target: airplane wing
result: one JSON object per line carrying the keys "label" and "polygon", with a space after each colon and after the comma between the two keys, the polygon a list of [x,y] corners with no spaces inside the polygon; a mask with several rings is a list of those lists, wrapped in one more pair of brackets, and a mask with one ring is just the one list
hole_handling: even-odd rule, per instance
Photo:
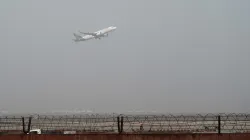
{"label": "airplane wing", "polygon": [[79,31],[79,32],[83,34],[88,35],[96,36],[96,33],[87,33]]}

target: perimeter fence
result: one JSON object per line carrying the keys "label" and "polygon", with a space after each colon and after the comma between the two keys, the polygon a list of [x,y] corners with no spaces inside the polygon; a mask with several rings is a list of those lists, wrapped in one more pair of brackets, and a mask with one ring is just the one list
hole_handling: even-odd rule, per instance
{"label": "perimeter fence", "polygon": [[86,133],[141,133],[145,134],[150,133],[219,133],[250,133],[250,114],[209,114],[203,115],[199,114],[193,115],[173,115],[169,114],[165,115],[129,115],[107,114],[103,115],[99,114],[86,115],[39,115],[17,116],[0,116],[0,133],[27,133],[33,129],[41,129],[42,133],[51,134],[62,134],[66,131],[74,131],[79,134]]}

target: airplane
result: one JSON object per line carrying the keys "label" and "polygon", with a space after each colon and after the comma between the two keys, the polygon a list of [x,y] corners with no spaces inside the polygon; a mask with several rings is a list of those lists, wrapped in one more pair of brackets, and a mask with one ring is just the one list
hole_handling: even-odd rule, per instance
{"label": "airplane", "polygon": [[115,31],[117,28],[118,27],[111,26],[107,28],[104,28],[104,29],[94,32],[95,33],[83,32],[79,31],[79,33],[84,34],[84,36],[79,35],[75,33],[74,32],[74,36],[77,38],[75,40],[73,39],[75,42],[84,41],[92,39],[101,39],[101,37],[108,37],[108,34]]}

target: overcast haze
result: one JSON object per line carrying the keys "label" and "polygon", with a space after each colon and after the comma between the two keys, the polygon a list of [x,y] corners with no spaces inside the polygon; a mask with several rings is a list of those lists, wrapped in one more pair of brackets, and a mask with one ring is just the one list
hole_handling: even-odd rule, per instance
{"label": "overcast haze", "polygon": [[[12,112],[42,112],[73,109],[92,110],[96,112],[124,112],[133,110],[154,111],[165,113],[236,112],[249,112],[250,100],[250,15],[250,1],[246,0],[209,0],[205,1],[191,0],[187,1],[183,0],[107,0],[103,1],[71,0],[45,0],[41,1],[27,0],[0,1],[0,110]],[[116,26],[117,30],[106,38],[77,43],[73,42],[73,33],[79,31],[92,32],[110,26]]]}

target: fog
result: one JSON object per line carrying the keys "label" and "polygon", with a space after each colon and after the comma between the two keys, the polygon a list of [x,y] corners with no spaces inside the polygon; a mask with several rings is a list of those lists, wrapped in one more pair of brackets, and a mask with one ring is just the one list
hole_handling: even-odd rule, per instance
{"label": "fog", "polygon": [[[27,0],[19,1],[0,1],[0,39],[0,111],[17,112],[41,112],[83,110],[90,110],[94,112],[118,112],[139,111],[169,113],[184,113],[249,112],[250,100],[250,56],[250,15],[250,1],[244,0],[239,1],[227,0],[192,1],[157,0],[153,1],[139,0],[135,1],[129,0],[83,1],[71,0],[37,1]],[[117,30],[101,40],[91,40],[84,42],[75,43],[73,33],[78,31],[93,32],[110,26],[116,26]]]}

